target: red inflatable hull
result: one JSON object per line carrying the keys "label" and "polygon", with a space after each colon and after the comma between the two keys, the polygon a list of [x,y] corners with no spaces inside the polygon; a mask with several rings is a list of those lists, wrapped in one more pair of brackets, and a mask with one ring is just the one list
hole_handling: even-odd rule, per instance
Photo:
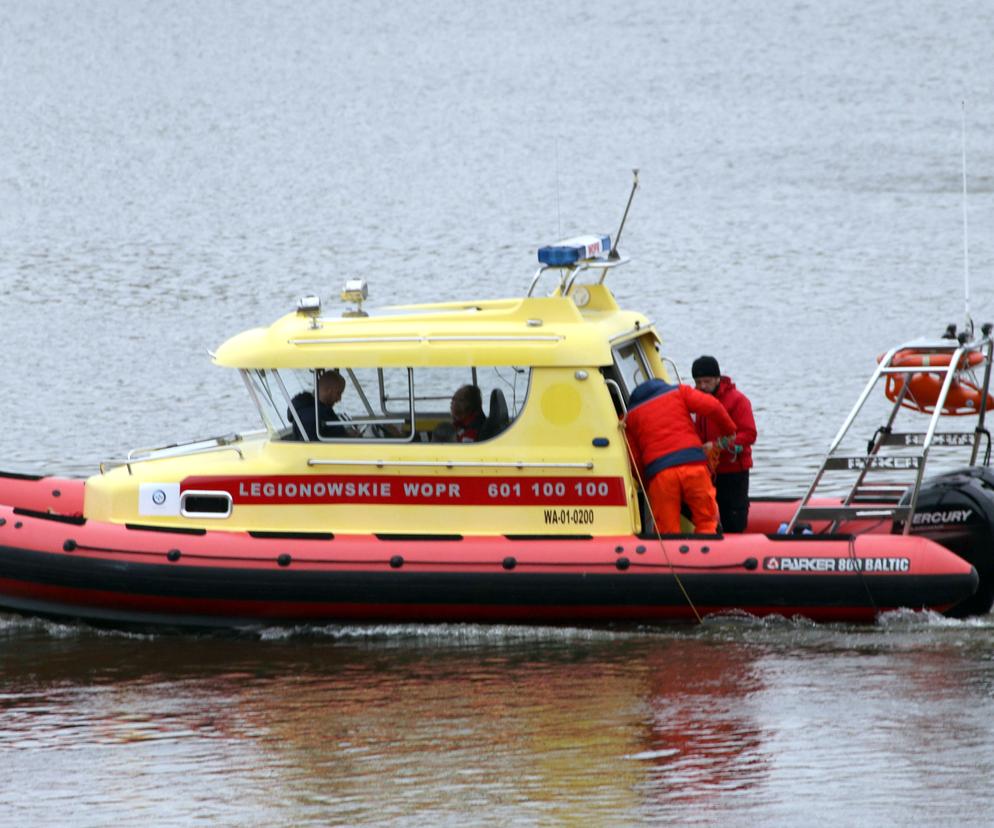
{"label": "red inflatable hull", "polygon": [[116,625],[239,626],[280,623],[387,622],[635,623],[684,620],[737,610],[756,615],[802,616],[819,621],[871,621],[879,612],[905,607],[945,611],[977,590],[977,572],[959,557],[925,538],[894,535],[772,537],[761,533],[721,537],[693,536],[646,540],[636,537],[401,536],[170,530],[147,526],[108,524],[82,519],[82,481],[0,477],[0,497],[13,502],[0,507],[0,609]]}

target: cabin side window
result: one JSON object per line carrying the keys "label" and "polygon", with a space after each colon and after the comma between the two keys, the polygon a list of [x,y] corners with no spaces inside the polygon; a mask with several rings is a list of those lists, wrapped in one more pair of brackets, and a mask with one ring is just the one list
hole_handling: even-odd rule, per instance
{"label": "cabin side window", "polygon": [[[317,372],[316,382],[318,429],[318,438],[323,441],[362,439],[373,439],[393,441],[411,441],[414,437],[411,369],[403,368],[343,368]],[[391,409],[386,408],[388,396],[392,404]]]}
{"label": "cabin side window", "polygon": [[291,441],[328,442],[371,440],[394,442],[477,442],[490,439],[505,431],[522,411],[529,385],[530,369],[507,367],[368,368],[279,369],[243,371],[245,381],[273,438]]}
{"label": "cabin side window", "polygon": [[530,382],[530,369],[510,366],[489,366],[485,367],[435,367],[414,369],[416,427],[419,440],[429,442],[480,442],[495,438],[507,430],[520,414],[524,406]]}

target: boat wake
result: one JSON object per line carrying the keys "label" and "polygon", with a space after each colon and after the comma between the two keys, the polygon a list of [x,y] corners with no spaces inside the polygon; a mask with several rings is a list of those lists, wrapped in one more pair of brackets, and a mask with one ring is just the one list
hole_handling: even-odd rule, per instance
{"label": "boat wake", "polygon": [[934,612],[903,609],[882,613],[874,625],[836,624],[817,623],[801,616],[787,617],[776,615],[757,617],[739,611],[706,618],[700,625],[677,624],[600,627],[560,627],[492,624],[338,624],[253,627],[205,631],[120,629],[93,626],[84,622],[70,622],[0,613],[0,638],[33,635],[56,640],[89,637],[141,640],[168,638],[240,638],[271,642],[313,639],[405,647],[418,646],[448,648],[512,645],[532,643],[597,642],[673,639],[747,642],[755,644],[811,646],[827,639],[839,643],[840,635],[848,639],[879,642],[912,636],[920,643],[934,635],[949,637],[944,634],[994,630],[994,614],[957,619]]}
{"label": "boat wake", "polygon": [[349,641],[361,641],[411,646],[412,644],[448,647],[512,644],[526,642],[605,641],[644,636],[645,630],[619,629],[486,624],[389,624],[345,625],[331,624],[327,625],[301,625],[290,627],[267,627],[258,632],[260,639],[270,641],[312,637]]}

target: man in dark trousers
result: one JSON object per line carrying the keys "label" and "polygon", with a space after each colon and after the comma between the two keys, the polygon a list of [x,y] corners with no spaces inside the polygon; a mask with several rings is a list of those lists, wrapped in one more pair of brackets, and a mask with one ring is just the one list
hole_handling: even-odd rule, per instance
{"label": "man in dark trousers", "polygon": [[688,504],[696,533],[716,533],[718,514],[714,489],[706,463],[706,456],[690,413],[713,417],[719,433],[718,444],[730,446],[736,426],[717,399],[684,385],[671,385],[660,379],[651,379],[637,386],[629,398],[629,409],[624,421],[629,448],[650,504],[657,532],[661,534],[680,534],[681,503]]}
{"label": "man in dark trousers", "polygon": [[[736,431],[733,450],[721,450],[717,460],[715,483],[722,530],[727,533],[741,533],[746,529],[749,506],[749,469],[753,466],[751,448],[758,435],[750,401],[735,385],[729,377],[721,375],[719,364],[714,357],[705,355],[695,360],[692,366],[692,375],[698,390],[714,396],[724,407],[735,423]],[[697,432],[704,445],[706,452],[710,450],[722,433],[714,419],[708,415],[698,415],[696,423]]]}

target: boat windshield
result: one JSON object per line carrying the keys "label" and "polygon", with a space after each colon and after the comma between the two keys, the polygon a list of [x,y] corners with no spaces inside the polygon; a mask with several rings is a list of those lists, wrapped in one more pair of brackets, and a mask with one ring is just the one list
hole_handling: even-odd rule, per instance
{"label": "boat windshield", "polygon": [[508,427],[521,412],[529,386],[530,369],[517,367],[352,368],[346,366],[330,368],[245,370],[242,374],[272,439],[292,441],[329,442],[372,440],[391,442],[474,442],[494,438]]}

